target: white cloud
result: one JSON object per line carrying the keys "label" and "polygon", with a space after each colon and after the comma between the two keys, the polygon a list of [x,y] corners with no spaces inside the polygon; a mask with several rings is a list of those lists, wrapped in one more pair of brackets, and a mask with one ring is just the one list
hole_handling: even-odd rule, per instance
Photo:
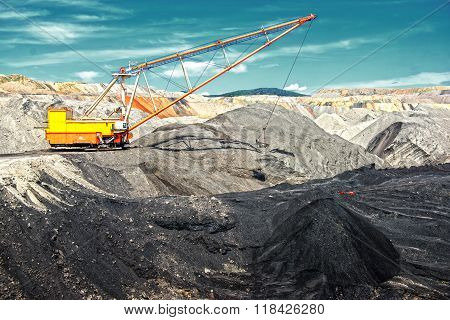
{"label": "white cloud", "polygon": [[230,70],[230,72],[238,74],[247,72],[247,66],[243,64],[241,64],[237,66]]}
{"label": "white cloud", "polygon": [[402,87],[410,86],[427,85],[439,85],[450,81],[450,72],[434,73],[436,72],[424,72],[404,77],[380,80],[376,80],[367,82],[359,82],[343,83],[338,85],[330,86],[328,87],[341,88],[339,87],[352,88],[379,88]]}
{"label": "white cloud", "polygon": [[[176,32],[170,33],[164,32],[160,35],[158,35],[162,32],[157,32],[150,38],[146,38],[136,39],[139,43],[148,44],[154,44],[158,45],[165,44],[178,44],[178,45],[182,44],[186,44],[192,41],[192,39],[206,37],[211,35],[207,32],[190,32],[192,33],[184,32]],[[157,30],[153,25],[151,28]]]}
{"label": "white cloud", "polygon": [[193,38],[210,37],[211,33],[206,31],[204,32],[177,32],[171,33],[171,35],[169,36],[174,37],[180,39],[188,39]]}
{"label": "white cloud", "polygon": [[[363,37],[349,38],[331,42],[316,44],[307,44],[302,47],[301,53],[301,57],[305,58],[304,54],[318,55],[336,50],[352,50],[368,44],[377,44],[382,43],[392,37],[392,34],[387,33],[385,34],[380,34],[367,37]],[[286,46],[261,53],[256,56],[251,58],[254,61],[258,61],[269,57],[286,56],[290,56],[295,55],[298,51],[298,46]],[[426,26],[419,26],[410,31],[406,36],[417,34],[428,33],[434,30],[433,26],[428,25]],[[306,58],[318,59],[318,56],[314,57],[310,56]]]}
{"label": "white cloud", "polygon": [[283,89],[285,90],[297,92],[301,92],[307,90],[307,87],[305,86],[301,86],[297,83],[294,83],[287,86]]}
{"label": "white cloud", "polygon": [[138,43],[141,43],[147,45],[169,45],[178,44],[178,45],[182,44],[186,44],[189,42],[185,39],[172,37],[170,36],[164,36],[156,38],[156,35],[155,37],[142,39],[136,39]]}
{"label": "white cloud", "polygon": [[114,66],[110,64],[105,64],[101,66],[104,68],[110,70],[116,70],[117,68],[117,66]]}
{"label": "white cloud", "polygon": [[[24,43],[29,43],[29,38],[32,37],[33,39],[41,41],[42,44],[55,43],[62,41],[66,43],[71,43],[83,38],[93,38],[108,37],[111,33],[119,31],[119,29],[102,26],[97,26],[80,24],[68,23],[43,22],[38,25],[36,24],[23,24],[19,25],[15,24],[5,24],[0,27],[0,32],[3,32],[13,34],[10,38],[24,39]],[[18,44],[21,41],[17,41]]]}
{"label": "white cloud", "polygon": [[[320,60],[322,58],[319,56],[313,56],[335,50],[349,50],[354,49],[366,44],[377,43],[383,39],[375,36],[371,38],[353,38],[347,39],[331,42],[319,44],[311,44],[303,46],[301,52],[300,59],[304,58]],[[285,46],[263,52],[250,58],[250,61],[255,62],[263,60],[270,58],[277,57],[293,56],[297,54],[299,47],[297,46]],[[309,53],[311,56],[304,56]]]}
{"label": "white cloud", "polygon": [[181,17],[183,18],[178,17],[174,17],[174,18],[162,20],[153,19],[146,22],[145,26],[158,26],[175,25],[198,24],[199,22],[200,21],[196,18],[192,17]]}
{"label": "white cloud", "polygon": [[23,11],[19,11],[19,9],[17,14],[15,11],[9,11],[1,12],[0,15],[0,19],[23,19],[27,18],[43,16],[47,16],[50,12],[46,10],[39,10],[31,11],[33,10]]}
{"label": "white cloud", "polygon": [[0,44],[12,45],[12,47],[19,44],[28,44],[37,45],[42,44],[42,41],[36,40],[38,39],[28,38],[23,37],[21,38],[14,38],[0,39]]}
{"label": "white cloud", "polygon": [[[93,50],[79,50],[78,52],[91,60],[98,62],[103,62],[119,60],[125,60],[136,59],[151,56],[156,56],[166,54],[171,51],[175,52],[179,48],[173,48],[165,46],[163,47],[157,47],[134,49],[115,49]],[[22,67],[42,65],[46,65],[84,61],[76,52],[67,50],[68,51],[60,51],[33,56],[33,59],[22,59],[19,61],[8,61],[6,64],[13,67]]]}
{"label": "white cloud", "polygon": [[73,16],[76,20],[83,21],[87,21],[92,22],[101,21],[112,20],[115,18],[112,16],[106,16],[94,15],[81,14]]}
{"label": "white cloud", "polygon": [[39,27],[35,25],[31,25],[24,30],[36,38],[38,38],[47,43],[53,43],[57,42],[56,39],[60,41],[67,43],[71,43],[80,38],[100,37],[99,31],[107,31],[107,28],[100,26],[93,26],[77,24],[65,23],[54,23],[46,22],[40,24]]}
{"label": "white cloud", "polygon": [[[308,53],[319,54],[338,49],[343,50],[347,50],[354,49],[361,46],[366,44],[377,43],[382,40],[378,37],[372,37],[370,38],[353,38],[347,39],[331,42],[319,44],[309,44],[302,47],[301,53]],[[286,46],[273,51],[278,55],[291,55],[297,53],[299,48],[296,46]]]}
{"label": "white cloud", "polygon": [[91,82],[91,81],[99,76],[99,73],[94,71],[83,71],[75,73],[76,76],[80,78],[83,82]]}
{"label": "white cloud", "polygon": [[376,37],[371,38],[356,38],[346,39],[338,41],[328,43],[320,44],[315,44],[305,45],[302,49],[302,53],[323,53],[331,50],[338,49],[342,49],[346,50],[353,49],[366,44],[376,43],[380,41],[380,39]]}
{"label": "white cloud", "polygon": [[259,66],[259,68],[266,69],[275,68],[281,66],[277,63],[273,63],[271,64],[267,64]]}
{"label": "white cloud", "polygon": [[28,4],[32,4],[36,3],[37,4],[42,5],[42,3],[49,3],[55,6],[59,6],[74,7],[82,8],[91,9],[102,12],[108,12],[118,14],[126,14],[132,12],[132,10],[123,8],[116,6],[110,1],[106,3],[101,1],[95,0],[21,0],[22,3]]}
{"label": "white cloud", "polygon": [[226,31],[234,31],[242,29],[243,28],[237,27],[223,27],[225,28],[221,28],[221,30]]}

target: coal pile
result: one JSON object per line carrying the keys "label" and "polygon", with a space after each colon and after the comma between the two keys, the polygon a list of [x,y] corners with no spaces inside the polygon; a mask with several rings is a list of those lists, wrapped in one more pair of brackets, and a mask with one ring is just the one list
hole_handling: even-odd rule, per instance
{"label": "coal pile", "polygon": [[332,179],[316,180],[300,185],[283,184],[269,189],[212,196],[121,197],[65,186],[48,174],[38,180],[42,188],[49,190],[67,205],[39,198],[48,208],[45,212],[23,205],[4,188],[0,189],[2,202],[0,210],[0,277],[0,298],[68,299],[93,298],[150,298],[206,298],[210,299],[231,298],[320,299],[343,298],[371,299],[394,298],[448,298],[450,278],[449,236],[450,232],[448,195],[450,183],[449,165],[390,170],[361,169],[344,173]]}
{"label": "coal pile", "polygon": [[[283,212],[283,222],[279,224],[271,236],[258,251],[256,262],[257,266],[256,273],[262,275],[261,289],[259,293],[262,298],[278,297],[283,298],[317,298],[330,297],[341,294],[347,297],[357,298],[359,294],[370,294],[370,288],[391,278],[399,272],[398,264],[399,256],[389,240],[369,223],[341,205],[332,198],[322,198],[313,201],[301,208],[290,208],[293,213],[286,218]],[[349,286],[354,286],[353,295],[348,291]]]}

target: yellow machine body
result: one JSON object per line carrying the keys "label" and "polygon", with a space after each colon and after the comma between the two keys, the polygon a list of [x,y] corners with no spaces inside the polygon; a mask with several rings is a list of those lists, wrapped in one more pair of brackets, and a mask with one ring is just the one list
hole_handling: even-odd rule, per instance
{"label": "yellow machine body", "polygon": [[46,129],[46,139],[51,146],[79,146],[83,145],[88,146],[97,146],[105,143],[109,144],[114,143],[120,144],[122,141],[123,132],[118,132],[115,128],[116,123],[121,119],[73,119],[73,112],[71,108],[65,107],[59,108],[48,108],[48,126]]}

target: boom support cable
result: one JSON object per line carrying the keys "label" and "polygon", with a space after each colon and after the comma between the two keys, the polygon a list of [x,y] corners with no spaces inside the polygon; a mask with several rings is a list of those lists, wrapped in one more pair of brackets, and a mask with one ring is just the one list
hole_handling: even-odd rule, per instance
{"label": "boom support cable", "polygon": [[[173,76],[177,65],[176,63],[173,68],[171,73],[170,78],[169,78],[164,91],[162,96],[163,96],[164,99],[167,93],[168,88],[170,84],[170,83],[175,84],[176,84],[176,83],[172,81]],[[182,87],[184,91],[185,88],[186,87]],[[178,86],[180,87],[179,84]]]}
{"label": "boom support cable", "polygon": [[[170,84],[171,84],[183,90],[186,90],[186,87],[172,80],[172,77],[169,77],[171,78],[162,75],[152,70],[149,70],[147,71],[153,74],[166,81],[167,81],[166,88],[165,86],[165,90],[166,92],[169,85]],[[174,67],[172,71],[172,76],[173,74],[173,72],[176,66],[175,64]]]}
{"label": "boom support cable", "polygon": [[[299,57],[302,49],[312,24],[312,20],[311,20],[307,29],[304,37],[300,45],[297,53],[294,59],[287,76],[282,87],[283,88],[285,88]],[[269,117],[265,125],[262,129],[262,133],[260,134],[256,140],[258,144],[260,139],[262,135],[264,139],[263,145],[264,144],[266,136],[265,137],[266,131],[266,130],[270,122],[272,117],[281,97],[282,96],[278,96],[274,106],[273,107]]]}
{"label": "boom support cable", "polygon": [[196,81],[194,85],[195,88],[201,79],[203,75],[209,67],[211,65],[213,65],[212,62],[215,57],[217,53],[217,51],[214,52],[214,53],[200,75]]}
{"label": "boom support cable", "polygon": [[238,60],[247,53],[252,46],[256,43],[258,39],[256,39],[252,41],[244,50],[235,60],[236,61]]}
{"label": "boom support cable", "polygon": [[[190,57],[185,59],[186,60],[190,60],[195,61],[202,64],[207,64],[209,63],[198,58],[193,57]],[[225,65],[223,65],[216,62],[212,62],[212,60],[209,64],[218,68],[222,69],[228,67]],[[217,53],[217,51],[214,52]]]}

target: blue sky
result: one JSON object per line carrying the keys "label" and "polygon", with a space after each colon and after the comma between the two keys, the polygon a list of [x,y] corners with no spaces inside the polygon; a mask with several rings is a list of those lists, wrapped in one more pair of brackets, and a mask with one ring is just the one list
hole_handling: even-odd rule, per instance
{"label": "blue sky", "polygon": [[[19,73],[40,80],[63,81],[108,82],[111,76],[105,71],[114,71],[131,61],[144,61],[211,41],[246,32],[261,27],[314,13],[318,15],[311,28],[299,59],[287,84],[287,88],[309,93],[326,84],[330,87],[394,87],[450,84],[450,5],[446,6],[405,34],[329,83],[328,81],[439,6],[447,2],[443,0],[384,0],[303,1],[299,0],[255,1],[233,0],[221,1],[187,0],[119,1],[91,0],[0,0],[0,74]],[[210,84],[203,91],[214,93],[261,87],[282,87],[297,50],[305,34],[305,25],[267,49],[250,62]],[[203,64],[191,60],[187,66],[194,83],[201,72]],[[150,81],[154,87],[165,88],[165,82],[155,75],[149,75]],[[184,84],[181,71],[178,65],[173,74],[176,82]],[[246,46],[230,47],[230,57],[236,57]],[[52,37],[55,37],[89,58],[89,62]],[[172,69],[168,66],[155,71],[162,75],[170,76]],[[216,64],[224,63],[221,55],[217,54]],[[15,8],[21,15],[8,8],[5,3]],[[169,90],[176,91],[176,87],[170,85]],[[27,16],[34,24],[22,17]]]}

